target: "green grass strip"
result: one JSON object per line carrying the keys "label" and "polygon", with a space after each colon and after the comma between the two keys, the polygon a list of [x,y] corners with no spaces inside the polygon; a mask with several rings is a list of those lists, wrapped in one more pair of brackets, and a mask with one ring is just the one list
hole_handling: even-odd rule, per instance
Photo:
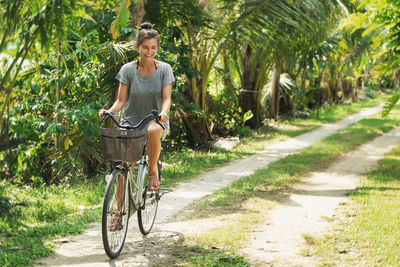
{"label": "green grass strip", "polygon": [[348,205],[344,207],[344,216],[336,221],[334,230],[322,240],[313,247],[317,257],[321,258],[321,266],[398,266],[400,262],[400,145],[382,158],[379,162],[377,168],[367,174],[367,180],[362,182],[359,188],[351,194],[351,201]]}

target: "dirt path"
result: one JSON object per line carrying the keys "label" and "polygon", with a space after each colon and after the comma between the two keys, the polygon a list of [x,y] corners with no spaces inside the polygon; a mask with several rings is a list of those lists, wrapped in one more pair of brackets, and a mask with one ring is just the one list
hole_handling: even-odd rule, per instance
{"label": "dirt path", "polygon": [[[380,111],[382,106],[368,109],[335,123],[327,124],[312,132],[270,146],[265,150],[245,159],[235,161],[223,167],[202,175],[190,182],[175,188],[173,192],[166,195],[160,203],[155,229],[146,237],[141,236],[137,228],[137,221],[132,217],[130,221],[130,227],[124,249],[120,257],[115,260],[110,260],[105,254],[102,246],[100,225],[95,225],[83,234],[72,238],[66,243],[60,245],[53,256],[45,258],[37,262],[37,266],[169,266],[169,256],[173,251],[173,244],[182,241],[186,234],[210,228],[207,221],[199,221],[187,223],[183,222],[174,223],[169,221],[177,212],[196,200],[230,184],[241,177],[253,174],[257,169],[266,167],[269,163],[301,150],[342,128]],[[272,228],[260,226],[255,235],[254,244],[246,250],[254,264],[269,262],[275,259],[281,260],[290,259],[289,255],[298,258],[296,249],[304,240],[297,240],[295,234],[287,236],[287,242],[282,244],[271,239],[269,232]],[[342,188],[332,188],[328,183],[324,189],[309,187],[300,188],[287,207],[296,206],[308,207],[305,203],[300,202],[295,196],[301,197],[305,199],[315,197],[313,193],[305,194],[309,192],[327,190],[333,194],[343,194],[354,187],[354,183],[351,188],[347,185]],[[307,217],[302,213],[292,217],[293,210],[281,211],[281,219],[293,222],[293,218],[314,218],[318,221],[321,215],[308,211]],[[275,222],[275,212],[271,214],[271,226],[275,225],[279,228],[285,224],[279,222],[279,207],[276,211],[278,215]],[[296,225],[300,227],[304,222],[299,221]],[[326,206],[322,205],[319,210],[325,210]],[[335,207],[337,202],[332,202],[331,207]],[[308,203],[315,203],[312,198]],[[296,233],[304,230],[299,228]],[[316,182],[311,181],[309,186]],[[338,174],[342,179],[343,175]],[[277,251],[275,254],[270,251]],[[289,224],[288,228],[293,228]],[[277,252],[282,251],[282,255]],[[257,257],[261,254],[265,256]],[[270,258],[272,253],[274,258]]]}
{"label": "dirt path", "polygon": [[253,266],[313,266],[317,264],[312,257],[302,256],[307,246],[303,235],[308,235],[314,237],[322,237],[330,223],[326,218],[330,218],[335,215],[338,204],[348,200],[346,194],[355,189],[362,174],[374,167],[381,156],[400,144],[400,127],[365,144],[332,165],[324,172],[315,173],[311,176],[302,180],[302,184],[296,187],[288,200],[270,212],[264,224],[257,227],[253,234],[251,245],[243,250],[251,261]]}

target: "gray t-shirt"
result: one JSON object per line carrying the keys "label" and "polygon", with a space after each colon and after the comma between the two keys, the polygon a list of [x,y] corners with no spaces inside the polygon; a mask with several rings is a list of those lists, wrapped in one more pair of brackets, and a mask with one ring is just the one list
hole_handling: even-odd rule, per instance
{"label": "gray t-shirt", "polygon": [[[123,108],[122,117],[127,120],[133,125],[138,124],[146,115],[150,114],[152,110],[156,110],[161,111],[163,99],[163,92],[162,90],[163,86],[171,83],[175,81],[171,67],[169,64],[160,61],[160,64],[157,68],[154,73],[144,78],[138,71],[132,61],[123,65],[116,77],[116,79],[128,86],[128,92],[126,104]],[[166,128],[167,133],[169,129],[169,122],[163,123]],[[147,125],[145,125],[146,129]]]}

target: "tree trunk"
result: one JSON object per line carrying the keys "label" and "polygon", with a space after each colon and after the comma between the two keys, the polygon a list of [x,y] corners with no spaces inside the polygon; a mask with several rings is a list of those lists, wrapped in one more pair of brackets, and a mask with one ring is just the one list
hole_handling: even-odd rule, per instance
{"label": "tree trunk", "polygon": [[400,87],[400,70],[395,70],[393,76],[394,88],[399,87]]}
{"label": "tree trunk", "polygon": [[243,63],[242,84],[242,89],[239,96],[239,102],[243,115],[247,112],[252,109],[253,101],[253,92],[254,84],[251,80],[251,62],[252,51],[249,45],[247,44],[246,43],[245,47],[243,59]]}
{"label": "tree trunk", "polygon": [[280,58],[276,60],[275,65],[273,69],[272,85],[271,92],[271,98],[269,108],[269,113],[271,118],[276,118],[279,114],[279,109],[280,89],[280,77],[282,70],[282,63]]}
{"label": "tree trunk", "polygon": [[141,24],[146,13],[145,9],[145,5],[147,1],[148,0],[139,0],[136,4],[133,10],[132,14],[132,18],[130,26],[131,28],[135,29]]}
{"label": "tree trunk", "polygon": [[341,75],[342,74],[338,74],[337,76],[337,80],[338,94],[338,99],[340,100],[344,100],[343,84],[343,81]]}
{"label": "tree trunk", "polygon": [[338,98],[337,91],[337,80],[331,79],[329,79],[328,84],[329,92],[330,90],[330,96],[329,103],[331,106],[334,100],[335,102]]}
{"label": "tree trunk", "polygon": [[[207,141],[212,138],[211,131],[208,118],[202,118],[198,116],[189,110],[180,110],[179,114],[182,121],[184,125],[188,132],[190,141],[197,143],[203,143]],[[190,81],[186,80],[185,84],[186,90],[185,88],[184,94],[188,102],[196,104],[201,110],[204,114],[208,114],[207,107],[208,109],[207,103],[206,92],[204,88],[203,81],[203,77],[199,78],[193,77]]]}
{"label": "tree trunk", "polygon": [[248,44],[246,44],[243,58],[242,83],[242,90],[239,96],[239,104],[242,110],[242,115],[243,115],[250,110],[252,111],[253,117],[245,123],[252,128],[258,128],[261,124],[260,109],[260,101],[259,99],[260,95],[259,88],[257,88],[257,73],[260,69],[260,62],[258,58],[257,59],[258,54],[254,52]]}
{"label": "tree trunk", "polygon": [[355,81],[355,85],[353,89],[352,97],[352,101],[355,102],[357,101],[358,95],[358,88],[360,84],[360,79],[358,76]]}
{"label": "tree trunk", "polygon": [[208,113],[207,97],[206,99],[207,93],[207,89],[206,91],[208,79],[208,74],[203,72],[203,76],[201,80],[200,81],[200,85],[198,88],[200,92],[201,96],[201,108],[203,112],[207,115],[207,118],[202,118],[202,129],[204,133],[205,141],[212,139],[212,135],[210,126],[210,122],[208,116],[209,111]]}
{"label": "tree trunk", "polygon": [[191,141],[195,142],[196,143],[200,141],[200,136],[198,132],[194,129],[192,124],[193,120],[180,108],[178,109],[178,113],[182,121],[184,126],[187,130],[189,134]]}

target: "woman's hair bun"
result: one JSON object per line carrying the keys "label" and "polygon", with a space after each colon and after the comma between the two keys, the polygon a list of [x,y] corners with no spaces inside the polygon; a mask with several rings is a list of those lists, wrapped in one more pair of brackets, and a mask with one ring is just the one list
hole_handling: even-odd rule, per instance
{"label": "woman's hair bun", "polygon": [[153,29],[153,24],[152,24],[148,22],[145,22],[140,25],[140,30],[145,29],[149,30]]}
{"label": "woman's hair bun", "polygon": [[138,49],[143,41],[143,40],[150,39],[155,39],[157,40],[157,44],[159,45],[160,37],[156,30],[153,29],[153,24],[152,24],[149,22],[143,22],[140,26],[137,36],[136,45],[136,46]]}

